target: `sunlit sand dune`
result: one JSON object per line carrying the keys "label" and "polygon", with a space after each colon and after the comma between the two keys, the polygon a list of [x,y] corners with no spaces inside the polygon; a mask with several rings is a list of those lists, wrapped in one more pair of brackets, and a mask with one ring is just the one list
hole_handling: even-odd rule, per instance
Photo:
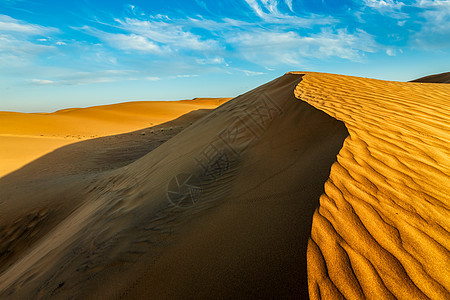
{"label": "sunlit sand dune", "polygon": [[0,177],[5,175],[23,166],[37,158],[62,146],[83,140],[109,135],[123,133],[163,123],[178,117],[190,111],[198,109],[212,109],[229,100],[229,98],[199,98],[199,99],[179,101],[149,101],[131,102],[84,108],[65,109],[52,113],[28,113],[0,112],[0,162]]}
{"label": "sunlit sand dune", "polygon": [[450,201],[450,86],[443,84],[400,83],[324,74],[308,74],[296,89],[296,96],[333,117],[344,122],[350,134],[331,169],[330,177],[325,186],[325,194],[321,196],[319,206],[314,215],[310,241],[308,248],[308,279],[311,298],[350,299],[372,298],[377,299],[450,299],[450,241],[448,232],[450,223],[449,205]]}
{"label": "sunlit sand dune", "polygon": [[[155,134],[142,136],[135,132],[68,145],[0,179],[0,254],[0,298],[117,299],[289,298],[336,299],[449,299],[449,226],[450,164],[449,85],[392,82],[320,73],[290,73],[225,103],[211,112],[197,111],[153,128]],[[173,134],[159,129],[173,127]]]}

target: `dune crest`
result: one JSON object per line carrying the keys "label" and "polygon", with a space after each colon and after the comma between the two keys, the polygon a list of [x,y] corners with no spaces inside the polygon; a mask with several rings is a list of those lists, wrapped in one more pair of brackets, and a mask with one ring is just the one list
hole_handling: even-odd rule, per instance
{"label": "dune crest", "polygon": [[450,299],[450,241],[449,237],[450,153],[448,146],[450,141],[450,86],[443,84],[425,85],[384,81],[326,74],[306,74],[296,89],[296,96],[333,117],[344,122],[350,133],[333,166],[318,208],[315,212],[308,249],[308,275],[310,298],[315,299],[336,299],[340,298],[355,299]]}

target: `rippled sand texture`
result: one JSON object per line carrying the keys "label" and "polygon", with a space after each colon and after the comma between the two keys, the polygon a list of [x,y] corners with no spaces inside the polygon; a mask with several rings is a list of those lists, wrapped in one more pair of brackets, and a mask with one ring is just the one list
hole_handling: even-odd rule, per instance
{"label": "rippled sand texture", "polygon": [[296,89],[296,96],[333,117],[344,122],[350,134],[331,169],[330,177],[325,185],[325,193],[320,198],[320,204],[314,215],[308,250],[308,282],[310,297],[314,299],[428,299],[450,299],[450,238],[449,234],[450,160],[449,142],[450,136],[450,85],[391,82],[335,75],[308,73]]}

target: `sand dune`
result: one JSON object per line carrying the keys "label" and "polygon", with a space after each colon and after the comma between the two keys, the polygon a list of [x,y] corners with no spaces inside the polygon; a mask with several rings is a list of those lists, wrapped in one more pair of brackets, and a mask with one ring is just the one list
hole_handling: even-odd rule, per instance
{"label": "sand dune", "polygon": [[450,72],[446,72],[444,73],[436,74],[427,76],[417,79],[410,81],[413,82],[432,83],[450,83]]}
{"label": "sand dune", "polygon": [[52,113],[28,113],[0,112],[0,144],[4,145],[0,149],[0,177],[5,175],[50,152],[62,146],[74,143],[79,141],[98,137],[123,133],[163,123],[178,117],[190,111],[198,109],[213,109],[231,98],[198,98],[193,100],[173,101],[139,101],[84,108],[75,108],[62,110]]}
{"label": "sand dune", "polygon": [[4,268],[27,250],[29,246],[42,237],[83,203],[87,195],[83,192],[97,177],[135,161],[176,135],[186,127],[207,114],[210,110],[196,110],[174,120],[159,125],[129,133],[92,139],[70,144],[45,155],[22,168],[0,179],[0,269]]}
{"label": "sand dune", "polygon": [[290,73],[228,102],[211,112],[196,111],[172,121],[173,133],[142,137],[138,132],[91,140],[66,146],[1,179],[0,220],[0,298],[114,299],[171,298],[299,298],[326,299],[395,299],[449,299],[449,175],[449,105],[450,86],[442,84],[401,83],[318,73]]}
{"label": "sand dune", "polygon": [[296,89],[296,96],[335,118],[344,122],[350,133],[333,166],[318,208],[314,216],[308,251],[308,279],[311,298],[386,299],[450,299],[450,241],[449,237],[450,153],[449,149],[450,131],[449,116],[450,85],[422,85],[415,83],[399,83],[324,74],[308,74]]}

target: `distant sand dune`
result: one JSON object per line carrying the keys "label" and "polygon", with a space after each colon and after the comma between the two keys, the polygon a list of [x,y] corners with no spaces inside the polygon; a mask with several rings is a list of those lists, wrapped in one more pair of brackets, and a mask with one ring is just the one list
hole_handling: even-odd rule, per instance
{"label": "distant sand dune", "polygon": [[417,79],[410,81],[413,82],[432,83],[450,83],[450,72],[447,72],[443,73],[432,75],[427,76]]}
{"label": "distant sand dune", "polygon": [[5,175],[50,152],[62,146],[88,139],[103,136],[123,133],[163,123],[178,117],[190,111],[198,109],[213,109],[231,98],[197,98],[193,100],[171,101],[138,101],[84,108],[73,108],[61,110],[53,113],[28,113],[0,112],[0,164],[0,177]]}
{"label": "distant sand dune", "polygon": [[141,138],[137,132],[91,140],[66,146],[0,179],[0,188],[5,192],[0,200],[0,242],[0,259],[0,298],[113,299],[292,298],[307,299],[448,299],[450,286],[449,224],[450,164],[449,85],[402,83],[318,73],[289,73],[224,104],[209,113],[202,111],[193,112],[169,123],[177,133]]}

